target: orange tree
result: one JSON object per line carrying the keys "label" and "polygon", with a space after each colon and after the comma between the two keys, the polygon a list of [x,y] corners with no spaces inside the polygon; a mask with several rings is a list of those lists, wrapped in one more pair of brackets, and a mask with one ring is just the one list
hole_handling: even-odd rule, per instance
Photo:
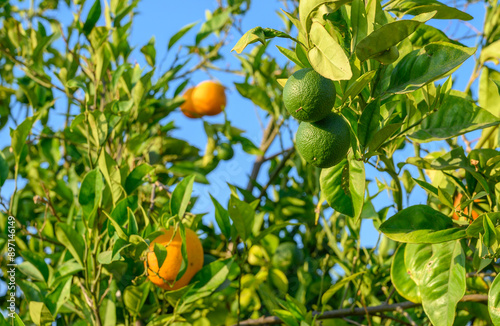
{"label": "orange tree", "polygon": [[[208,14],[192,44],[182,46],[166,71],[157,70],[156,46],[153,39],[140,48],[148,67],[131,64],[132,45],[127,41],[139,1],[43,1],[28,7],[0,1],[0,128],[11,126],[10,142],[0,153],[0,186],[14,185],[9,199],[1,197],[0,229],[2,281],[2,325],[201,325],[317,325],[500,325],[499,236],[499,172],[500,74],[493,65],[499,61],[500,7],[496,1],[485,1],[486,15],[477,48],[467,47],[427,23],[435,19],[470,20],[469,14],[434,0],[353,1],[308,0],[283,2],[283,31],[258,26],[244,34],[233,48],[239,54],[251,43],[261,42],[248,53],[240,55],[241,69],[226,71],[244,76],[243,82],[235,83],[236,90],[266,113],[267,123],[260,145],[255,145],[227,120],[220,125],[203,121],[208,140],[204,151],[172,136],[177,124],[169,115],[184,103],[183,92],[195,70],[224,70],[221,58],[231,55],[223,46],[230,35],[236,35],[251,1],[238,0],[219,1],[219,7]],[[286,144],[294,125],[283,103],[282,91],[288,77],[299,68],[310,68],[333,82],[335,102],[331,110],[349,125],[349,152],[340,163],[322,170],[304,161],[293,146],[271,153],[271,144]],[[246,186],[228,185],[229,203],[212,198],[217,229],[195,210],[194,183],[204,183],[219,163],[218,148],[230,151],[237,144],[256,158]],[[170,229],[181,257],[173,284],[185,275],[191,261],[186,244],[196,230],[202,241],[204,265],[187,286],[169,292],[149,282],[147,257],[154,256],[155,264],[172,263],[172,238],[154,242],[166,229]],[[450,74],[474,54],[475,67],[465,91],[454,89]],[[361,220],[371,220],[380,235],[373,247],[361,245]],[[291,46],[277,48],[289,61],[281,66],[267,46],[270,38],[286,38]],[[64,27],[53,13],[65,5],[74,11],[74,20]],[[425,205],[412,205],[403,199],[417,189],[425,192]],[[188,25],[169,39],[169,52],[194,25]],[[379,194],[388,192],[391,199],[381,208],[374,205]],[[432,152],[426,143],[438,142],[445,148]],[[269,175],[262,184],[255,180],[263,173]],[[62,115],[57,128],[49,121]],[[470,91],[478,79],[479,92]],[[472,131],[480,139],[468,141]],[[475,220],[468,212],[478,212]]]}

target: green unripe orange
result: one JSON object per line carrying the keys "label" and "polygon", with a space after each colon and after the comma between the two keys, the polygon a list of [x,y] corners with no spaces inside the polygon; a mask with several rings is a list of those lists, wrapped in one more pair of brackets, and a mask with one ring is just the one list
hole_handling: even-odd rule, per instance
{"label": "green unripe orange", "polygon": [[311,68],[305,68],[294,73],[286,82],[283,92],[283,99],[285,107],[290,114],[299,121],[312,122],[318,121],[326,117],[331,111],[335,104],[336,94],[335,86],[332,80],[324,77]]}
{"label": "green unripe orange", "polygon": [[332,113],[325,118],[319,121],[311,123],[305,122],[300,123],[299,127],[296,134],[296,147],[299,154],[309,163],[320,168],[327,168],[336,165],[345,158],[350,147],[350,130],[346,121],[340,115]]}

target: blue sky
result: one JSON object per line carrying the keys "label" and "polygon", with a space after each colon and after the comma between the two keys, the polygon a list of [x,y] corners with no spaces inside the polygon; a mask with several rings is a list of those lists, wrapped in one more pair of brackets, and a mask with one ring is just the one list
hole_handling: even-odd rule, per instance
{"label": "blue sky", "polygon": [[[165,56],[168,41],[181,27],[196,21],[201,22],[181,40],[179,44],[193,44],[195,35],[205,17],[205,10],[214,10],[217,6],[216,0],[152,1],[140,1],[138,8],[138,14],[134,20],[131,36],[131,44],[136,48],[130,59],[146,67],[145,59],[139,50],[153,35],[156,40],[157,62],[161,62]],[[195,185],[195,194],[200,196],[199,204],[195,208],[195,212],[209,212],[204,221],[214,223],[213,210],[208,194],[210,193],[225,205],[230,194],[226,182],[245,187],[255,158],[243,152],[240,147],[236,145],[234,158],[227,162],[222,162],[217,169],[208,176],[211,186]],[[243,98],[236,92],[233,82],[243,82],[243,77],[222,73],[213,73],[213,76],[223,83],[227,88],[228,101],[227,108],[228,119],[237,127],[246,131],[245,136],[258,145],[262,134],[260,121],[265,119],[262,110],[258,110],[250,101]],[[283,23],[276,13],[283,4],[275,0],[254,0],[250,10],[242,21],[243,31],[258,26],[282,29]],[[176,137],[186,140],[203,150],[206,143],[206,138],[201,120],[188,119],[179,112],[173,112],[165,122],[174,120],[179,129],[172,134]],[[441,29],[449,36],[456,37],[473,34],[473,27],[481,31],[484,12],[483,4],[470,5],[467,11],[476,18],[468,23],[457,21],[432,21],[431,24]],[[240,36],[233,29],[233,36],[228,39],[228,43],[222,50],[222,54],[225,58],[224,64],[237,69],[239,64],[234,52],[229,52]],[[473,62],[470,58],[454,75],[456,84],[455,88],[463,91],[473,68]],[[373,245],[379,234],[374,230],[371,221],[365,221],[362,230],[363,245]],[[287,61],[276,49],[274,45],[289,46],[290,42],[282,40],[273,40],[270,47],[271,52],[281,64]],[[0,130],[0,147],[8,146],[10,140],[8,127]],[[416,191],[410,199],[410,204],[425,203],[424,191]],[[195,86],[198,82],[211,78],[205,73],[201,71],[194,74],[191,84]],[[377,209],[386,205],[388,201],[387,193],[383,193],[374,202]],[[396,155],[397,160],[405,160],[406,156],[413,155],[413,148],[409,147]],[[5,199],[12,191],[12,182],[8,181],[1,190],[1,194]],[[72,20],[72,16],[68,11],[63,10],[56,16],[64,21]],[[268,167],[264,166],[261,170],[259,180],[265,182]],[[166,57],[163,69],[172,61],[175,50]],[[222,122],[224,117],[220,116],[206,118],[210,122]],[[476,38],[470,38],[462,41],[469,46],[475,46]],[[271,148],[270,153],[281,151],[277,141]],[[56,118],[50,124],[55,127],[61,127],[61,120]],[[291,137],[285,137],[285,148],[292,146]],[[425,147],[434,150],[438,149],[440,144],[432,144]],[[377,175],[375,171],[367,168],[367,175]],[[62,99],[57,105],[62,109],[65,105]],[[87,11],[94,1],[87,1]],[[214,36],[210,36],[206,42],[213,41]],[[296,128],[297,124],[291,121],[291,127]],[[63,96],[57,92],[58,97]]]}

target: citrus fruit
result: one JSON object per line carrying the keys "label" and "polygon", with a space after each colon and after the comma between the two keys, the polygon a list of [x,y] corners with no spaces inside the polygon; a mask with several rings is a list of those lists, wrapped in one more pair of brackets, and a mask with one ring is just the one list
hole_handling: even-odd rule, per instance
{"label": "citrus fruit", "polygon": [[382,64],[387,65],[392,63],[398,59],[399,57],[399,52],[397,47],[396,46],[392,46],[387,50],[381,53],[381,54],[376,57],[373,58],[378,61]]}
{"label": "citrus fruit", "polygon": [[[203,248],[197,235],[193,230],[185,228],[187,258],[187,268],[184,274],[178,281],[174,282],[181,268],[182,260],[182,255],[181,251],[182,241],[179,230],[176,232],[175,237],[172,238],[174,231],[173,229],[164,230],[164,233],[151,242],[145,265],[148,275],[149,280],[156,285],[166,290],[175,290],[185,286],[189,283],[194,275],[203,267],[204,255]],[[154,252],[154,247],[155,243],[165,246],[167,251],[167,257],[159,269],[157,258]]]}
{"label": "citrus fruit", "polygon": [[345,120],[339,115],[332,113],[325,118],[319,121],[311,123],[305,122],[301,122],[296,133],[296,148],[300,155],[309,163],[320,168],[327,168],[336,165],[345,158],[350,146],[350,132],[349,127]]}
{"label": "citrus fruit", "polygon": [[[455,220],[459,220],[458,210],[459,212],[460,210],[460,208],[461,200],[463,196],[461,193],[458,193],[454,200],[453,206],[455,207],[455,210],[452,217]],[[476,220],[478,218],[479,214],[473,208],[471,216],[473,220]],[[467,215],[468,213],[468,209],[467,207],[462,211]],[[479,199],[477,199],[473,201],[476,203],[480,202],[479,201]]]}
{"label": "citrus fruit", "polygon": [[203,115],[197,114],[193,105],[192,97],[192,93],[194,89],[193,87],[186,90],[186,91],[183,95],[185,101],[180,107],[183,114],[188,117],[193,119],[201,117]]}
{"label": "citrus fruit", "polygon": [[195,87],[191,94],[191,98],[193,106],[194,112],[200,115],[204,115],[213,116],[221,113],[223,109],[226,105],[226,99],[225,90],[224,86],[216,82],[212,81],[203,81]]}
{"label": "citrus fruit", "polygon": [[296,264],[299,259],[300,253],[295,242],[285,242],[284,243],[280,243],[275,252],[272,258],[272,265],[277,268],[283,271],[287,270],[294,264]]}
{"label": "citrus fruit", "polygon": [[233,157],[234,153],[234,151],[232,148],[231,144],[227,143],[221,143],[217,148],[217,158],[219,158],[221,160],[229,160]]}
{"label": "citrus fruit", "polygon": [[283,99],[285,107],[290,114],[299,121],[312,122],[318,121],[326,117],[331,111],[334,106],[336,97],[336,91],[333,81],[322,76],[311,68],[305,68],[296,72],[288,78],[283,91]]}

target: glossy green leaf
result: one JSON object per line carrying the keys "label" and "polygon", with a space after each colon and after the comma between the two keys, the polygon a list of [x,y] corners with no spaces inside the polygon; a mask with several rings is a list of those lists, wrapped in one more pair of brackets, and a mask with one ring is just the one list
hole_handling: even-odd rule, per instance
{"label": "glossy green leaf", "polygon": [[[349,168],[347,160],[343,160],[342,162],[328,169],[322,169],[320,177],[320,181],[321,191],[330,206],[337,211],[348,216],[354,216],[354,208],[352,200],[348,193],[348,187],[349,183],[348,176],[348,172]],[[347,170],[347,173],[343,172]]]}
{"label": "glossy green leaf", "polygon": [[70,298],[71,293],[72,277],[68,275],[65,279],[61,280],[58,286],[54,289],[45,297],[44,301],[49,310],[53,316],[57,316],[58,313],[62,307]]}
{"label": "glossy green leaf", "polygon": [[414,243],[438,243],[463,238],[467,235],[465,229],[454,227],[454,224],[449,217],[425,205],[413,205],[397,213],[381,224],[379,229],[390,239],[401,242]]}
{"label": "glossy green leaf", "polygon": [[435,19],[458,19],[467,21],[474,18],[470,15],[453,7],[450,7],[436,0],[397,0],[389,3],[386,9],[396,13],[400,16],[407,15],[417,15],[429,12],[436,11]]}
{"label": "glossy green leaf", "polygon": [[254,104],[270,113],[274,113],[274,109],[270,98],[266,91],[262,88],[257,85],[253,85],[246,83],[234,83],[237,91],[244,97],[251,100]]}
{"label": "glossy green leaf", "polygon": [[496,326],[500,325],[500,276],[496,276],[492,284],[491,285],[488,296],[488,310],[490,314],[491,319],[494,325]]}
{"label": "glossy green leaf", "polygon": [[3,152],[0,151],[0,189],[8,178],[9,171],[9,167],[4,155]]}
{"label": "glossy green leaf", "polygon": [[254,223],[255,217],[255,211],[249,204],[245,202],[240,200],[233,195],[232,194],[228,204],[228,209],[229,215],[238,234],[244,242],[250,237]]}
{"label": "glossy green leaf", "polygon": [[103,179],[101,174],[98,168],[92,170],[86,174],[81,184],[78,199],[81,206],[82,206],[83,216],[89,227],[92,228],[94,227],[95,220],[98,208],[101,202],[102,194],[104,187]]}
{"label": "glossy green leaf", "polygon": [[365,107],[360,117],[358,124],[358,139],[361,145],[362,146],[366,146],[370,140],[374,137],[375,133],[379,130],[380,121],[381,117],[380,112],[380,101],[372,101]]}
{"label": "glossy green leaf", "polygon": [[366,147],[370,149],[370,151],[375,151],[392,136],[395,132],[401,128],[402,124],[400,123],[392,123],[394,124],[389,124],[385,126],[376,132],[372,137],[366,146]]}
{"label": "glossy green leaf", "polygon": [[341,46],[336,41],[321,24],[314,22],[311,27],[311,32],[310,39],[314,46],[310,48],[307,54],[310,63],[314,69],[316,71],[323,76],[332,80],[347,80],[353,77],[349,60]]}
{"label": "glossy green leaf", "polygon": [[196,25],[197,25],[198,22],[194,22],[183,27],[175,34],[169,39],[167,50],[171,50],[169,49],[176,43],[188,32]]}
{"label": "glossy green leaf", "polygon": [[172,196],[170,202],[170,209],[172,215],[177,215],[182,218],[183,217],[190,202],[195,177],[196,176],[192,175],[185,178],[177,185],[172,193]]}
{"label": "glossy green leaf", "polygon": [[191,282],[194,286],[187,291],[182,298],[182,303],[187,304],[192,303],[200,299],[208,296],[216,290],[226,280],[233,262],[232,258],[224,260],[218,260],[204,266],[194,277]]}
{"label": "glossy green leaf", "polygon": [[230,19],[230,10],[228,9],[214,15],[201,26],[200,30],[196,36],[196,43],[197,45],[204,39],[212,33],[217,31],[224,27],[224,26]]}
{"label": "glossy green leaf", "polygon": [[391,266],[391,280],[398,293],[403,297],[408,300],[415,303],[420,303],[422,302],[419,289],[417,285],[410,276],[409,271],[406,267],[405,260],[405,252],[406,244],[402,243],[398,248],[394,254],[393,259]]}
{"label": "glossy green leaf", "polygon": [[396,45],[414,32],[422,23],[422,22],[414,20],[400,20],[382,26],[360,41],[356,47],[356,54],[360,61],[364,61],[379,56],[383,52]]}
{"label": "glossy green leaf", "polygon": [[297,65],[298,67],[305,68],[305,67],[300,60],[297,55],[295,51],[280,46],[276,46],[279,51],[288,59]]}
{"label": "glossy green leaf", "polygon": [[115,302],[112,299],[108,298],[104,298],[99,306],[99,312],[101,319],[102,326],[113,326],[117,324],[116,319],[116,313],[117,311]]}
{"label": "glossy green leaf", "polygon": [[330,287],[329,289],[324,292],[321,298],[321,303],[325,306],[328,302],[338,290],[342,289],[346,285],[353,280],[358,279],[361,275],[365,273],[366,272],[359,272],[343,278]]}
{"label": "glossy green leaf", "polygon": [[385,92],[399,94],[411,92],[423,86],[428,83],[444,77],[454,69],[461,65],[466,59],[473,55],[476,49],[443,42],[428,44],[419,50],[412,51],[401,60],[392,71],[389,89]]}
{"label": "glossy green leaf", "polygon": [[364,204],[365,186],[366,182],[364,162],[353,158],[349,158],[349,193],[352,200],[354,211],[354,218],[358,219],[361,215]]}
{"label": "glossy green leaf", "polygon": [[79,264],[83,267],[85,258],[85,241],[81,234],[77,232],[74,228],[66,224],[62,223],[56,223],[56,236],[59,242],[63,244],[70,252]]}
{"label": "glossy green leaf", "polygon": [[433,113],[425,118],[419,126],[416,131],[409,135],[410,138],[420,143],[424,143],[434,141],[446,139],[458,136],[477,129],[482,129],[500,124],[500,119],[496,117],[487,111],[477,106],[465,97],[465,94],[452,90],[450,94],[446,96],[438,111]]}
{"label": "glossy green leaf", "polygon": [[146,61],[151,67],[155,67],[156,57],[155,40],[154,35],[147,44],[141,48],[141,52],[145,57]]}
{"label": "glossy green leaf", "polygon": [[167,257],[167,250],[165,246],[158,243],[155,243],[154,246],[154,253],[157,259],[157,265],[161,267]]}
{"label": "glossy green leaf", "polygon": [[211,194],[210,196],[215,208],[215,218],[218,225],[221,230],[221,232],[224,236],[226,239],[230,239],[231,235],[231,226],[228,212]]}
{"label": "glossy green leaf", "polygon": [[457,42],[447,37],[445,33],[438,29],[432,26],[424,24],[421,24],[415,31],[414,33],[409,36],[409,39],[415,48],[416,47],[420,48],[430,43],[441,42],[458,44],[456,45],[462,45]]}
{"label": "glossy green leaf", "polygon": [[364,89],[373,78],[376,74],[376,70],[372,70],[365,73],[361,76],[356,79],[353,83],[349,85],[344,94],[342,98],[342,104],[344,104],[346,100],[350,97],[353,99]]}
{"label": "glossy green leaf", "polygon": [[107,139],[108,129],[108,125],[106,117],[101,111],[94,111],[88,115],[88,120],[90,129],[95,143],[97,147],[102,146]]}
{"label": "glossy green leaf", "polygon": [[[301,1],[299,4],[299,13],[300,21],[306,33],[310,32],[308,31],[313,28],[311,26],[313,22],[311,21],[310,17],[320,6],[324,5],[328,5],[331,11],[335,11],[339,9],[343,5],[353,0],[350,0],[310,0],[306,1]],[[315,34],[312,30],[310,34]]]}
{"label": "glossy green leaf", "polygon": [[95,26],[101,14],[101,0],[96,0],[90,10],[82,30],[85,35],[89,35],[92,30]]}
{"label": "glossy green leaf", "polygon": [[11,137],[11,147],[14,155],[16,159],[16,163],[18,162],[22,151],[32,127],[34,122],[34,118],[30,117],[19,124],[15,130],[11,129],[10,133]]}
{"label": "glossy green leaf", "polygon": [[429,245],[411,244],[406,244],[405,255],[405,264],[408,270],[409,275],[418,286],[422,300],[422,305],[426,314],[429,318],[433,325],[443,325],[452,326],[455,318],[457,303],[461,300],[465,293],[466,288],[465,265],[465,256],[460,241],[450,241],[442,243]]}
{"label": "glossy green leaf", "polygon": [[115,205],[118,201],[124,194],[124,190],[121,181],[121,175],[116,162],[106,151],[102,151],[98,161],[98,165],[100,170],[104,177],[108,185],[111,190],[111,194],[113,199],[113,205]]}
{"label": "glossy green leaf", "polygon": [[123,302],[125,306],[131,314],[131,315],[135,316],[139,315],[141,310],[145,303],[149,293],[151,282],[145,282],[138,286],[131,285],[126,288],[123,294]]}
{"label": "glossy green leaf", "polygon": [[29,302],[29,312],[31,319],[35,324],[39,326],[43,326],[54,321],[54,318],[47,307],[43,302],[39,302],[31,301],[33,302]]}
{"label": "glossy green leaf", "polygon": [[128,195],[129,194],[130,194],[136,189],[143,183],[143,179],[155,169],[147,163],[143,163],[135,168],[134,169],[127,177],[125,181],[125,189]]}

